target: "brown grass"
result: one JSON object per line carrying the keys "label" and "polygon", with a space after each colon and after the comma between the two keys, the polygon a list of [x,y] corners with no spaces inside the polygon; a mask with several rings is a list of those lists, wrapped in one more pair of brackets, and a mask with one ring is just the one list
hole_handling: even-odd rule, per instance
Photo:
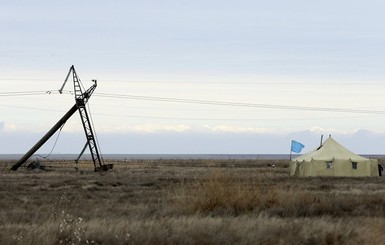
{"label": "brown grass", "polygon": [[[319,188],[311,188],[315,191],[293,189],[287,190],[282,185],[272,182],[272,178],[266,177],[264,178],[238,179],[230,174],[216,171],[206,178],[201,178],[193,180],[192,182],[180,184],[176,191],[171,194],[174,196],[174,202],[178,209],[187,214],[191,214],[202,213],[211,215],[216,214],[236,215],[252,213],[263,213],[270,216],[289,217],[302,217],[325,216],[341,217],[348,216],[362,216],[373,217],[384,216],[385,198],[382,191],[374,186],[372,192],[379,192],[379,194],[369,193],[364,189],[359,193],[352,191],[335,193],[336,190],[330,191],[332,187],[324,184],[319,186]],[[350,181],[347,177],[339,182]]]}
{"label": "brown grass", "polygon": [[288,176],[287,161],[275,161],[276,168],[267,167],[270,161],[251,160],[133,160],[128,162],[116,163],[114,171],[105,173],[94,173],[90,164],[77,165],[77,171],[70,162],[47,162],[50,171],[29,171],[24,169],[14,172],[8,170],[12,163],[3,162],[0,168],[0,244],[235,244],[383,244],[385,240],[385,187],[385,179],[377,177],[371,178],[292,178]]}

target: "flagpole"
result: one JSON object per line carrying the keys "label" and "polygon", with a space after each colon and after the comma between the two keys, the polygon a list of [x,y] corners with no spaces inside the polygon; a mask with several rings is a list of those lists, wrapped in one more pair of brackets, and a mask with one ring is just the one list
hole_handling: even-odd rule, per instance
{"label": "flagpole", "polygon": [[290,150],[290,156],[289,160],[291,161],[292,157],[292,147],[293,141],[291,141]]}

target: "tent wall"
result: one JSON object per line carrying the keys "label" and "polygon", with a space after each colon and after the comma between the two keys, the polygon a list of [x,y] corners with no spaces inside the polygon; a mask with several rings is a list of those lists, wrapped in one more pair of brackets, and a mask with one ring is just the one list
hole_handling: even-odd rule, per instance
{"label": "tent wall", "polygon": [[313,171],[311,176],[335,176],[335,167],[336,167],[334,163],[332,163],[331,168],[327,168],[327,161],[319,161],[313,160],[313,161],[309,163],[309,165],[313,165]]}
{"label": "tent wall", "polygon": [[333,160],[332,163],[333,176],[337,176],[346,177],[351,176],[357,171],[362,174],[366,172],[367,172],[365,166],[357,163],[357,169],[353,169],[351,161],[343,160]]}
{"label": "tent wall", "polygon": [[289,167],[290,172],[290,176],[296,176],[300,175],[298,173],[298,163],[295,161],[291,161]]}
{"label": "tent wall", "polygon": [[378,161],[377,159],[370,159],[370,168],[371,176],[379,176]]}
{"label": "tent wall", "polygon": [[370,159],[356,162],[356,168],[353,168],[352,161],[348,160],[338,160],[334,159],[331,163],[330,168],[328,168],[328,161],[317,160],[313,160],[309,161],[304,161],[300,162],[296,161],[292,161],[290,164],[290,176],[325,176],[348,177],[354,177],[375,176],[379,176],[378,167],[378,161],[374,159]]}

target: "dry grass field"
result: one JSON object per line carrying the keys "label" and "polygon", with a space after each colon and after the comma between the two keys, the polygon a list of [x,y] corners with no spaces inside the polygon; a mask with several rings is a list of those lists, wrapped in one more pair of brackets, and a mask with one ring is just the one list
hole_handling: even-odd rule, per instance
{"label": "dry grass field", "polygon": [[[288,176],[288,161],[240,160],[133,160],[126,162],[115,162],[114,170],[109,172],[95,173],[91,164],[81,164],[75,169],[72,162],[45,162],[48,171],[20,169],[15,172],[9,170],[13,162],[0,162],[0,244],[362,244],[385,244],[385,178],[378,177],[366,178],[293,178]],[[275,164],[274,169],[267,164]]]}

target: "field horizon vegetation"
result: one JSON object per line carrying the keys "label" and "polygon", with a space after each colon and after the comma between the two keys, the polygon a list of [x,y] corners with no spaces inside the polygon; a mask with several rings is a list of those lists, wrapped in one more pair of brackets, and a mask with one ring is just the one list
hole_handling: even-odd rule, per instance
{"label": "field horizon vegetation", "polygon": [[[106,162],[114,164],[114,170],[107,172],[94,172],[92,163],[84,162],[76,165],[71,161],[49,161],[43,162],[47,170],[29,170],[23,167],[16,171],[9,170],[14,161],[0,161],[0,197],[0,244],[383,244],[385,240],[385,177],[361,177],[357,178],[341,177],[289,177],[289,160],[208,160],[176,159],[142,160],[135,160]],[[385,159],[379,159],[382,164]]]}

